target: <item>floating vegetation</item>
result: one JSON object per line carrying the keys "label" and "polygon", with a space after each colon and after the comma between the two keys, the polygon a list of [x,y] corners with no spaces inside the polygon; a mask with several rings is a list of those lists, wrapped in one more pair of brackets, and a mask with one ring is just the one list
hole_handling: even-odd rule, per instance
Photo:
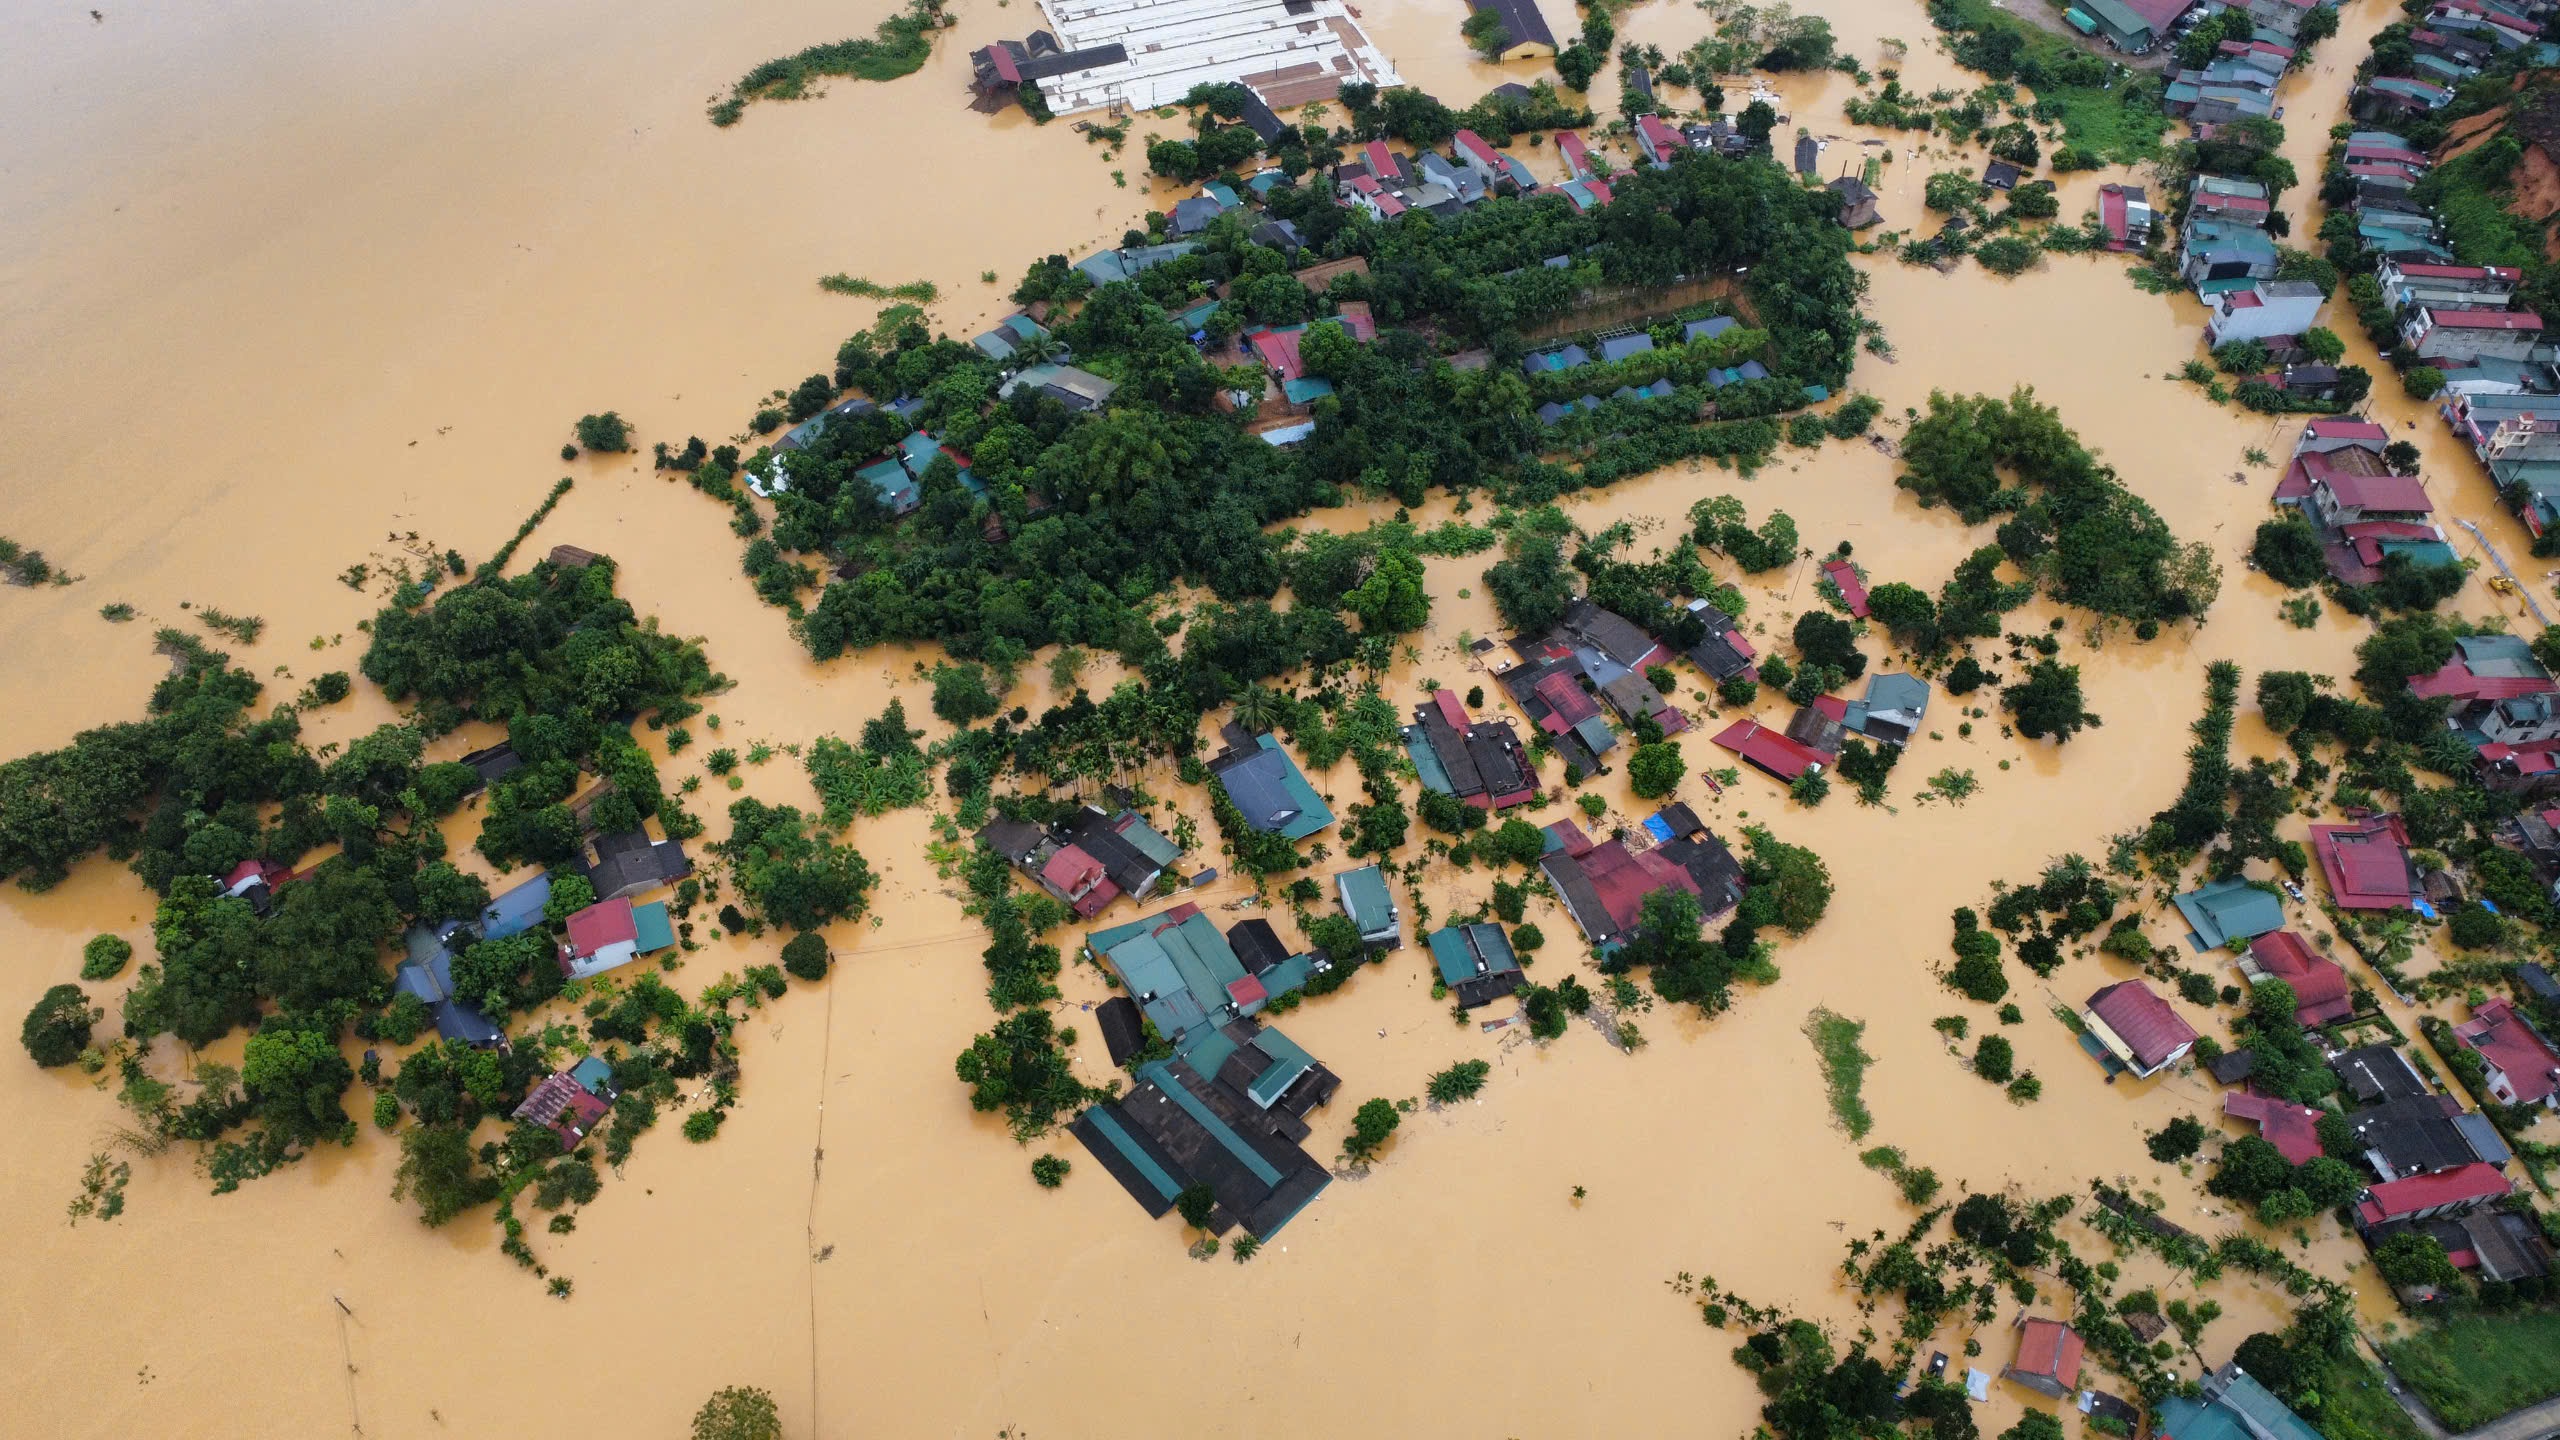
{"label": "floating vegetation", "polygon": [[214,607],[208,606],[197,612],[197,618],[206,628],[243,644],[254,644],[262,633],[266,622],[261,618],[253,616],[235,616]]}
{"label": "floating vegetation", "polygon": [[864,278],[835,273],[822,277],[818,283],[824,289],[833,293],[869,299],[904,301],[929,305],[938,299],[939,289],[933,282],[921,280],[886,286]]}
{"label": "floating vegetation", "polygon": [[919,70],[931,53],[930,33],[951,23],[940,11],[940,0],[913,0],[904,10],[881,22],[872,38],[853,38],[807,48],[793,55],[762,62],[736,81],[729,95],[711,104],[708,113],[713,125],[725,127],[738,123],[747,104],[757,100],[795,100],[810,97],[812,82],[836,76],[886,82]]}

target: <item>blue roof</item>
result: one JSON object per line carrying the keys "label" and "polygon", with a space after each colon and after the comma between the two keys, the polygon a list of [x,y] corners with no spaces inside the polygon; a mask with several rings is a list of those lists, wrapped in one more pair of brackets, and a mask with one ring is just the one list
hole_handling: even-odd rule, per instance
{"label": "blue roof", "polygon": [[1702,320],[1689,322],[1683,329],[1683,342],[1689,343],[1718,336],[1739,326],[1739,321],[1730,316],[1717,316]]}
{"label": "blue roof", "polygon": [[862,468],[856,472],[856,477],[869,484],[882,504],[894,514],[904,514],[915,509],[920,502],[916,484],[899,460],[893,457]]}
{"label": "blue roof", "polygon": [[612,1073],[611,1066],[601,1057],[591,1054],[577,1062],[569,1071],[571,1078],[592,1094],[602,1098],[606,1089],[611,1087]]}
{"label": "blue roof", "polygon": [[1281,834],[1292,840],[1302,839],[1332,825],[1334,817],[1275,737],[1265,734],[1258,737],[1258,752],[1238,757],[1220,767],[1213,767],[1217,780],[1248,825],[1257,830]]}
{"label": "blue roof", "polygon": [[1282,384],[1283,393],[1290,402],[1297,404],[1307,404],[1320,397],[1335,394],[1334,387],[1325,378],[1309,376],[1286,380]]}
{"label": "blue roof", "polygon": [[1375,863],[1337,874],[1337,888],[1346,912],[1365,936],[1383,931],[1398,931],[1400,926],[1390,892],[1380,867]]}
{"label": "blue roof", "polygon": [[1415,764],[1418,779],[1426,788],[1445,795],[1455,796],[1454,784],[1438,754],[1430,745],[1424,727],[1418,724],[1405,726],[1402,732],[1408,754]]}
{"label": "blue roof", "polygon": [[1443,982],[1451,987],[1479,978],[1478,961],[1483,962],[1482,974],[1491,975],[1520,969],[1513,947],[1501,926],[1490,923],[1446,927],[1431,934],[1426,940]]}
{"label": "blue roof", "polygon": [[1654,347],[1650,334],[1640,334],[1609,337],[1601,341],[1599,347],[1599,359],[1604,362],[1613,362],[1651,351]]}
{"label": "blue roof", "polygon": [[537,875],[495,897],[480,915],[480,931],[486,939],[501,939],[533,928],[542,923],[551,888],[550,876],[546,873]]}
{"label": "blue roof", "polygon": [[2188,943],[2200,950],[2221,949],[2233,938],[2247,939],[2284,928],[2283,906],[2275,896],[2239,878],[2214,881],[2194,891],[2174,897],[2174,905],[2192,928]]}
{"label": "blue roof", "polygon": [[639,953],[645,954],[673,947],[676,942],[667,907],[663,900],[633,907],[636,945]]}
{"label": "blue roof", "polygon": [[2319,1432],[2299,1418],[2254,1379],[2233,1365],[2216,1375],[2228,1374],[2228,1386],[2210,1401],[2199,1401],[2173,1395],[2162,1402],[2160,1434],[2185,1440],[2320,1440]]}

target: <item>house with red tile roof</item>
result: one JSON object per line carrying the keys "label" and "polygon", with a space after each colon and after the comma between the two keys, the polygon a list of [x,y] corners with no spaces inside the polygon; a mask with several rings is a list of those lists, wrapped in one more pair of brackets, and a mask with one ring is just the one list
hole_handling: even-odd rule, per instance
{"label": "house with red tile roof", "polygon": [[2498,1168],[2483,1162],[2441,1172],[2419,1175],[2378,1184],[2365,1191],[2354,1212],[2360,1230],[2389,1223],[2464,1213],[2512,1193],[2512,1184]]}
{"label": "house with red tile roof", "polygon": [[1657,166],[1667,165],[1674,154],[1689,148],[1685,140],[1658,116],[1648,113],[1637,117],[1636,128],[1638,146],[1649,160]]}
{"label": "house with red tile roof", "polygon": [[2337,905],[2353,910],[2406,908],[2416,891],[2416,870],[2410,857],[2407,831],[2397,815],[2368,816],[2349,824],[2312,825],[2310,843]]}
{"label": "house with red tile roof", "polygon": [[2503,997],[2474,1008],[2472,1019],[2454,1027],[2455,1037],[2483,1060],[2490,1094],[2503,1104],[2526,1104],[2560,1108],[2560,1052]]}
{"label": "house with red tile roof", "polygon": [[[2497,793],[2538,800],[2560,793],[2560,742],[2515,746],[2492,742],[2474,751],[2473,764],[2475,778],[2486,788]],[[2545,824],[2560,825],[2546,816]]]}
{"label": "house with red tile roof", "polygon": [[1597,175],[1581,135],[1572,130],[1561,130],[1555,133],[1555,146],[1567,169],[1566,178],[1570,180],[1589,180]]}
{"label": "house with red tile roof", "polygon": [[2058,1399],[2076,1394],[2085,1348],[2083,1340],[2068,1324],[2052,1318],[2022,1318],[2019,1322],[2018,1350],[2012,1362],[2001,1371],[2002,1377]]}
{"label": "house with red tile roof", "polygon": [[2175,1063],[2192,1049],[2198,1034],[2165,1000],[2141,980],[2129,980],[2101,988],[2090,996],[2082,1017],[2090,1035],[2138,1078],[2147,1078]]}
{"label": "house with red tile roof", "polygon": [[2224,1105],[2226,1115],[2256,1124],[2262,1137],[2271,1143],[2290,1163],[2299,1166],[2324,1154],[2315,1129],[2322,1112],[2243,1089],[2225,1092]]}
{"label": "house with red tile roof", "polygon": [[2100,220],[2107,237],[2107,248],[2112,251],[2127,252],[2143,249],[2148,243],[2154,218],[2143,187],[2108,184],[2100,187]]}
{"label": "house with red tile roof", "polygon": [[1455,134],[1455,153],[1458,159],[1483,180],[1488,187],[1506,175],[1497,151],[1472,129],[1461,128]]}
{"label": "house with red tile roof", "polygon": [[1869,613],[1867,589],[1855,566],[1847,559],[1834,559],[1824,563],[1823,572],[1839,590],[1852,617],[1867,618]]}
{"label": "house with red tile roof", "polygon": [[1595,953],[1606,954],[1624,944],[1636,931],[1646,897],[1673,888],[1697,897],[1702,920],[1712,920],[1735,907],[1745,889],[1740,866],[1718,837],[1701,826],[1644,850],[1632,850],[1617,837],[1594,845],[1569,820],[1547,827],[1560,843],[1540,860],[1542,871]]}
{"label": "house with red tile roof", "polygon": [[2305,1028],[2316,1028],[2346,1018],[2353,1010],[2350,983],[2342,967],[2312,950],[2300,937],[2287,929],[2256,936],[2238,967],[2249,981],[2281,980],[2293,990],[2297,1001],[2296,1017]]}

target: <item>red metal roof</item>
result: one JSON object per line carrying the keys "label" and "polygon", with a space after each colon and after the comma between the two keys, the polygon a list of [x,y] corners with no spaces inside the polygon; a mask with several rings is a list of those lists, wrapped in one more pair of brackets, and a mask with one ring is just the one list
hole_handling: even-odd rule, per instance
{"label": "red metal roof", "polygon": [[1434,692],[1433,700],[1444,721],[1463,734],[1473,723],[1455,693],[1445,688]]}
{"label": "red metal roof", "polygon": [[2258,968],[2271,977],[2283,980],[2296,994],[2298,1020],[2307,1027],[2328,1024],[2353,1012],[2349,981],[2341,966],[2315,952],[2294,932],[2279,930],[2258,937],[2250,943],[2250,953]]}
{"label": "red metal roof", "polygon": [[2440,310],[2429,308],[2427,314],[2429,327],[2505,330],[2541,330],[2542,322],[2539,316],[2527,311],[2464,310]]}
{"label": "red metal roof", "polygon": [[1017,64],[1008,50],[1001,44],[987,46],[982,53],[987,55],[998,77],[1009,83],[1020,84],[1023,78]]}
{"label": "red metal roof", "polygon": [[2321,1112],[2245,1090],[2225,1092],[2225,1111],[2228,1116],[2256,1123],[2263,1138],[2273,1144],[2289,1163],[2299,1166],[2323,1154],[2315,1128]]}
{"label": "red metal roof", "polygon": [[1686,148],[1686,142],[1669,126],[1656,115],[1648,113],[1637,117],[1638,132],[1651,146],[1658,156],[1665,152]]}
{"label": "red metal roof", "polygon": [[1867,588],[1850,562],[1844,559],[1826,562],[1824,571],[1840,590],[1852,616],[1865,619],[1869,614]]}
{"label": "red metal roof", "polygon": [[615,943],[636,942],[636,925],[631,901],[626,897],[591,905],[572,914],[566,922],[568,942],[572,955],[580,958],[592,956]]}
{"label": "red metal roof", "polygon": [[1498,163],[1494,149],[1471,129],[1461,128],[1456,133],[1455,140],[1458,148],[1490,164]]}
{"label": "red metal roof", "polygon": [[1629,852],[1622,840],[1610,839],[1577,858],[1585,874],[1613,920],[1622,929],[1632,928],[1638,921],[1644,899],[1655,892],[1677,887],[1693,895],[1701,893],[1696,880],[1684,869],[1655,851]]}
{"label": "red metal roof", "polygon": [[2390,475],[2363,475],[2351,473],[2327,463],[2326,457],[2315,452],[2303,457],[2304,466],[2315,482],[2326,485],[2341,504],[2363,510],[2409,513],[2430,513],[2433,505],[2417,477]]}
{"label": "red metal roof", "polygon": [[2198,1033],[2160,996],[2139,980],[2129,980],[2102,988],[2090,996],[2087,1008],[2127,1045],[2146,1071],[2164,1063],[2179,1047],[2192,1044]]}
{"label": "red metal roof", "polygon": [[1540,724],[1552,732],[1570,726],[1600,713],[1592,696],[1582,690],[1574,675],[1565,671],[1558,671],[1539,681],[1532,691],[1548,704],[1554,714]]}
{"label": "red metal roof", "polygon": [[2228,307],[2235,310],[2261,307],[2264,300],[2253,290],[2228,292],[2222,298]]}
{"label": "red metal roof", "polygon": [[2473,1018],[2453,1028],[2457,1037],[2502,1072],[2515,1094],[2515,1103],[2541,1103],[2560,1091],[2560,1056],[2521,1020],[2508,1000],[2501,998],[2475,1008]]}
{"label": "red metal roof", "polygon": [[1555,836],[1561,843],[1565,854],[1572,857],[1579,857],[1589,852],[1594,844],[1573,820],[1563,819],[1551,823],[1544,828],[1548,834]]}
{"label": "red metal roof", "polygon": [[1041,877],[1044,883],[1073,895],[1103,877],[1104,868],[1100,862],[1077,846],[1069,845],[1058,850],[1042,868]]}
{"label": "red metal roof", "polygon": [[2327,439],[2371,440],[2380,443],[2388,441],[2389,433],[2384,427],[2374,422],[2343,418],[2322,418],[2310,421],[2306,428],[2313,437]]}
{"label": "red metal roof", "polygon": [[1560,130],[1555,134],[1555,146],[1577,175],[1589,173],[1591,169],[1588,153],[1583,141],[1577,133],[1571,130]]}
{"label": "red metal roof", "polygon": [[[2512,282],[2520,278],[2520,272],[2512,267],[2470,266],[2424,263],[2402,263],[2394,266],[2401,274],[2436,278],[2459,279],[2498,279]],[[2394,155],[2409,155],[2413,160],[2422,159],[2411,152],[2397,151]],[[2349,154],[2356,153],[2352,146]]]}
{"label": "red metal roof", "polygon": [[1299,340],[1303,330],[1293,329],[1283,331],[1266,329],[1256,331],[1247,338],[1254,352],[1278,380],[1285,381],[1301,378],[1305,372],[1299,349]]}
{"label": "red metal roof", "polygon": [[1713,737],[1713,743],[1735,753],[1754,765],[1782,779],[1790,781],[1825,762],[1822,754],[1787,737],[1784,732],[1764,726],[1754,718],[1735,722]]}
{"label": "red metal roof", "polygon": [[1226,989],[1231,1001],[1240,1007],[1262,1002],[1268,998],[1267,987],[1257,978],[1250,975],[1228,983]]}
{"label": "red metal roof", "polygon": [[2012,1368],[2023,1374],[2051,1379],[2067,1389],[2076,1389],[2085,1346],[2081,1337],[2067,1324],[2050,1318],[2028,1318],[2021,1324],[2017,1356]]}
{"label": "red metal roof", "polygon": [[2481,1162],[2446,1171],[2396,1180],[2371,1187],[2358,1207],[2359,1216],[2371,1225],[2441,1207],[2496,1198],[2509,1194],[2513,1186],[2497,1168]]}
{"label": "red metal roof", "polygon": [[2311,826],[2312,846],[2337,904],[2347,909],[2387,909],[2407,906],[2411,897],[2406,841],[2396,817],[2372,817],[2356,824]]}
{"label": "red metal roof", "polygon": [[1383,184],[1389,183],[1401,176],[1401,168],[1383,141],[1374,140],[1366,143],[1363,152],[1372,174]]}
{"label": "red metal roof", "polygon": [[1605,205],[1613,200],[1613,193],[1607,184],[1597,178],[1586,181],[1586,187],[1600,203]]}

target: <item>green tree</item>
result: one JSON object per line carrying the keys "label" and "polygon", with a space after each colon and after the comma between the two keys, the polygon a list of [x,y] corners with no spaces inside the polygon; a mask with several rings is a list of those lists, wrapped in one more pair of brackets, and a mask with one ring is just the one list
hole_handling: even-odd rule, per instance
{"label": "green tree", "polygon": [[2059,1419],[2049,1412],[2031,1408],[2025,1411],[2016,1423],[2000,1434],[1997,1440],[2063,1440],[2064,1429]]}
{"label": "green tree", "polygon": [[931,673],[932,707],[936,715],[954,725],[965,725],[993,715],[1002,709],[1002,699],[991,689],[985,668],[974,663],[944,663],[936,666]]}
{"label": "green tree", "polygon": [[1946,171],[1931,175],[1924,184],[1924,205],[1929,209],[1946,213],[1962,212],[1978,204],[1988,189],[1970,172]]}
{"label": "green tree", "polygon": [[1462,35],[1476,52],[1488,61],[1498,61],[1513,40],[1498,11],[1486,9],[1474,12],[1461,26]]}
{"label": "green tree", "polygon": [[2183,1115],[2174,1118],[2159,1130],[2150,1133],[2146,1138],[2147,1151],[2156,1162],[2173,1163],[2193,1156],[2200,1148],[2206,1134],[2203,1125],[2192,1117]]}
{"label": "green tree", "polygon": [[1671,793],[1686,774],[1688,764],[1677,743],[1667,740],[1638,746],[1626,762],[1631,791],[1641,798],[1657,798]]}
{"label": "green tree", "polygon": [[1974,1058],[1974,1070],[1981,1078],[1996,1083],[2006,1083],[2012,1078],[2014,1061],[2013,1048],[2009,1040],[1997,1034],[1986,1034],[1978,1040]]}
{"label": "green tree", "polygon": [[477,917],[490,902],[490,893],[481,877],[463,872],[449,862],[439,860],[426,865],[417,875],[415,913],[420,920],[430,922]]}
{"label": "green tree", "polygon": [[2459,1283],[2459,1273],[2451,1262],[2443,1245],[2431,1235],[2412,1230],[2395,1235],[2375,1249],[2374,1259],[2377,1272],[2393,1286],[2401,1288],[2427,1286],[2450,1289]]}
{"label": "green tree", "polygon": [[2441,370],[2433,366],[2419,365],[2404,371],[2401,378],[2404,394],[2410,399],[2420,401],[2429,400],[2444,387],[2445,377]]}
{"label": "green tree", "polygon": [[84,947],[81,979],[91,981],[112,979],[121,973],[133,954],[133,946],[121,936],[102,934],[92,938]]}
{"label": "green tree", "polygon": [[1379,550],[1370,576],[1344,597],[1343,606],[1361,620],[1364,633],[1403,634],[1420,628],[1429,618],[1430,602],[1420,561],[1407,550],[1388,546]]}
{"label": "green tree", "polygon": [[1400,1124],[1400,1117],[1393,1103],[1381,1098],[1374,1098],[1363,1103],[1355,1113],[1351,1132],[1344,1141],[1344,1155],[1354,1163],[1364,1163],[1374,1157]]}
{"label": "green tree", "polygon": [[587,450],[605,453],[623,452],[630,449],[628,425],[615,411],[581,416],[574,427],[579,444]]}
{"label": "green tree", "polygon": [[2334,331],[2322,326],[2313,326],[2305,329],[2301,338],[2303,346],[2317,363],[2334,366],[2344,356],[2344,341]]}
{"label": "green tree", "polygon": [[598,897],[591,881],[582,875],[565,872],[554,876],[545,902],[544,917],[547,924],[558,925],[565,923],[570,916],[596,903]]}
{"label": "green tree", "polygon": [[415,1199],[423,1224],[438,1227],[465,1211],[495,1199],[500,1189],[496,1178],[478,1170],[475,1153],[466,1130],[452,1125],[417,1125],[401,1133],[402,1159],[395,1173],[394,1199]]}
{"label": "green tree", "polygon": [[2297,589],[2316,584],[2327,576],[2327,561],[2316,529],[2298,513],[2265,521],[2257,527],[2250,554],[2253,564],[2281,584]]}
{"label": "green tree", "polygon": [[811,932],[804,932],[794,936],[782,949],[783,967],[792,975],[814,982],[825,979],[831,958],[830,951],[822,935]]}
{"label": "green tree", "polygon": [[1053,1154],[1044,1154],[1031,1161],[1031,1172],[1036,1184],[1044,1188],[1054,1189],[1059,1187],[1071,1169],[1071,1162],[1063,1157]]}
{"label": "green tree", "polygon": [[1434,1103],[1447,1104],[1472,1098],[1482,1090],[1490,1071],[1489,1062],[1479,1059],[1458,1062],[1431,1077],[1426,1088],[1426,1094]]}
{"label": "green tree", "polygon": [[35,1003],[22,1021],[21,1041],[38,1066],[50,1068],[71,1064],[88,1045],[93,1024],[104,1015],[102,1010],[92,1009],[84,992],[77,985],[61,984],[49,988]]}
{"label": "green tree", "polygon": [[1217,1201],[1214,1191],[1205,1184],[1195,1182],[1182,1190],[1176,1198],[1175,1208],[1187,1225],[1194,1229],[1205,1230],[1210,1229]]}
{"label": "green tree", "polygon": [[713,1394],[694,1415],[691,1440],[781,1440],[783,1430],[773,1396],[758,1387],[727,1387]]}
{"label": "green tree", "polygon": [[2032,665],[2023,681],[2003,688],[2002,705],[2012,713],[2018,733],[2030,739],[2053,738],[2059,743],[2067,742],[2078,730],[2096,723],[2098,718],[2084,709],[2078,667],[2047,659]]}

